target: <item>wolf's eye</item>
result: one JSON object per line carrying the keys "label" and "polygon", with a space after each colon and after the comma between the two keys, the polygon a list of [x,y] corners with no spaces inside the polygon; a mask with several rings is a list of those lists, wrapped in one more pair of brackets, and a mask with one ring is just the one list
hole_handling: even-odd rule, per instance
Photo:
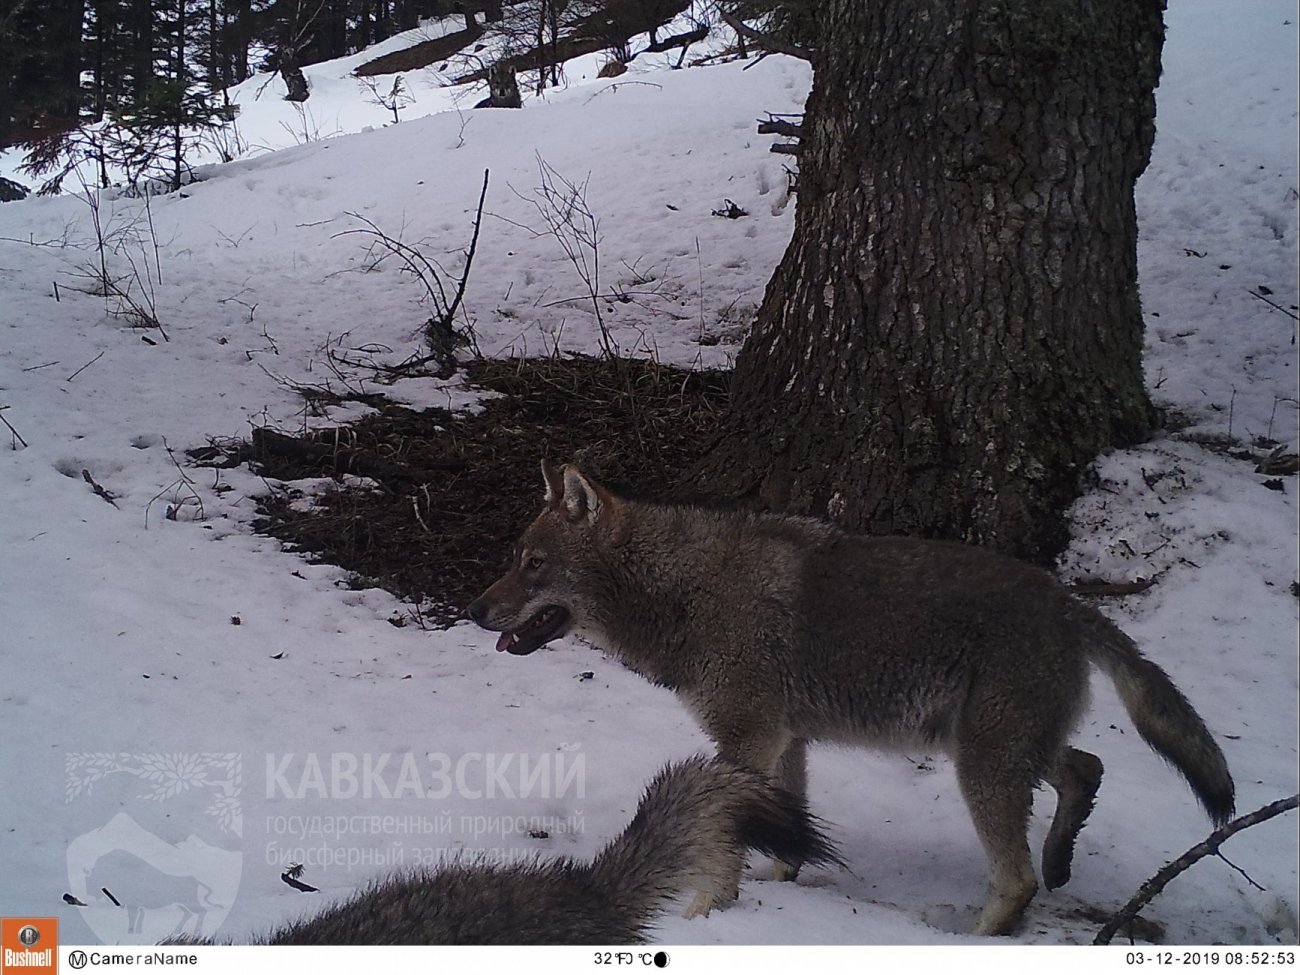
{"label": "wolf's eye", "polygon": [[529,558],[526,563],[527,567],[532,570],[536,570],[541,568],[545,561],[543,557],[538,555],[534,555]]}

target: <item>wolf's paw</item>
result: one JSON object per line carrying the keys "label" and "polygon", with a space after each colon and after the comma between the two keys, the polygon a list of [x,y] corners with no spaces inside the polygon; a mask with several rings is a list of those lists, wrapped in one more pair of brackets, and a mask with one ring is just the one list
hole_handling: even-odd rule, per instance
{"label": "wolf's paw", "polygon": [[773,879],[777,881],[794,881],[798,875],[801,864],[790,864],[780,860],[773,860]]}
{"label": "wolf's paw", "polygon": [[698,916],[707,917],[713,909],[721,910],[728,907],[738,899],[738,888],[722,896],[715,891],[699,890],[683,914],[684,919],[692,919]]}
{"label": "wolf's paw", "polygon": [[712,909],[717,906],[715,897],[711,892],[697,891],[696,895],[683,913],[684,919],[692,919],[699,916],[707,917]]}

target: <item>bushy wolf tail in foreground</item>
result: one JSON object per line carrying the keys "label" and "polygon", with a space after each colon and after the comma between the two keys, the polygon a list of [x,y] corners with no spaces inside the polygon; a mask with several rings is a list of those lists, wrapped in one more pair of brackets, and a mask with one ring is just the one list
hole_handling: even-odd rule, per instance
{"label": "bushy wolf tail in foreground", "polygon": [[391,878],[314,918],[290,924],[262,940],[271,944],[620,944],[640,941],[666,901],[685,888],[713,889],[728,884],[729,863],[747,847],[792,862],[841,862],[836,852],[810,816],[802,799],[776,787],[768,777],[724,760],[698,757],[666,767],[649,785],[629,826],[588,864],[563,859],[506,864],[452,862],[432,871]]}

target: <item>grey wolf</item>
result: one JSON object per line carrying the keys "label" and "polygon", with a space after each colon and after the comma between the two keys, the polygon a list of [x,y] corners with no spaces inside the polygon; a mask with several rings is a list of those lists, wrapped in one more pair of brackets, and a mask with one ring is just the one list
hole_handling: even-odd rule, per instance
{"label": "grey wolf", "polygon": [[566,858],[506,863],[452,861],[435,870],[390,878],[312,918],[290,924],[261,939],[263,943],[284,945],[401,944],[621,944],[641,941],[669,898],[692,886],[716,886],[749,847],[776,857],[839,863],[837,854],[800,798],[775,786],[769,777],[722,759],[696,758],[668,766],[649,784],[631,823],[588,864]]}
{"label": "grey wolf", "polygon": [[[1075,841],[1091,809],[1104,771],[1098,757],[1069,745],[1069,738],[1087,703],[1090,661],[1111,678],[1140,736],[1183,775],[1213,821],[1222,824],[1234,813],[1234,785],[1221,750],[1195,710],[1162,670],[1100,612],[1077,601],[1046,572],[989,551],[955,543],[847,534],[814,519],[636,502],[619,497],[573,466],[557,469],[543,460],[544,509],[518,540],[508,572],[466,609],[478,625],[501,633],[496,649],[522,656],[567,633],[578,634],[657,684],[673,689],[698,718],[723,757],[774,776],[788,791],[805,794],[807,742],[823,740],[887,747],[929,746],[948,752],[988,861],[989,891],[974,931],[991,935],[1011,932],[1038,889],[1026,836],[1033,791],[1041,781],[1051,785],[1059,798],[1041,858],[1044,884],[1052,890],[1069,880]],[[742,863],[735,859],[725,884],[700,889],[686,916],[701,914],[735,897]],[[777,876],[792,879],[799,861],[782,861]]]}

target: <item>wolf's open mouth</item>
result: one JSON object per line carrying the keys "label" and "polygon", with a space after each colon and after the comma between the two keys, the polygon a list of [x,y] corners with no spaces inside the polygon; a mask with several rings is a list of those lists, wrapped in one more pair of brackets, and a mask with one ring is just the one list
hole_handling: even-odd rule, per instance
{"label": "wolf's open mouth", "polygon": [[531,653],[559,635],[569,622],[570,614],[562,607],[553,605],[545,607],[533,616],[516,631],[506,631],[502,633],[496,644],[497,651],[507,651],[516,655],[525,655]]}

